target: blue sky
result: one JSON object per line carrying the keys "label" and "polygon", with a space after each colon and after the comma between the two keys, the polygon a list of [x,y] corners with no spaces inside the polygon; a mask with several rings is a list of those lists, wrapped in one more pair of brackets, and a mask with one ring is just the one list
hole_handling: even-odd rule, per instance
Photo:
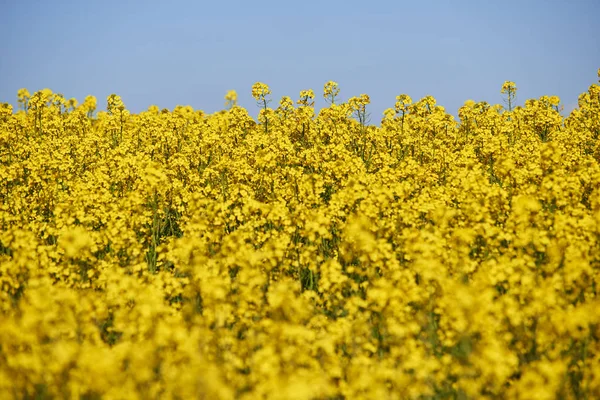
{"label": "blue sky", "polygon": [[264,0],[258,1],[100,1],[0,1],[0,102],[16,103],[16,91],[24,86],[32,92],[46,87],[81,101],[88,93],[96,96],[102,110],[110,93],[120,94],[130,111],[139,112],[154,104],[166,109],[182,104],[212,113],[223,108],[225,93],[232,88],[238,92],[240,103],[256,115],[258,110],[250,94],[253,82],[262,81],[271,86],[274,107],[284,94],[296,99],[300,90],[313,88],[318,95],[317,106],[323,106],[322,87],[327,80],[339,82],[342,101],[365,92],[371,96],[371,120],[377,124],[384,109],[393,106],[397,94],[406,93],[415,100],[431,94],[453,114],[468,99],[501,104],[500,87],[505,80],[515,81],[518,88],[517,102],[547,94],[560,96],[567,110],[575,107],[578,96],[597,80],[596,72],[600,65],[600,0],[446,1],[344,1],[332,0],[291,2]]}

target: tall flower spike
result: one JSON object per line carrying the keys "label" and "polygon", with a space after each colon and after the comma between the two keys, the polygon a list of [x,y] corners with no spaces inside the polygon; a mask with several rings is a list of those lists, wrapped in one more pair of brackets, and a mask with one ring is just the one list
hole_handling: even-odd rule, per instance
{"label": "tall flower spike", "polygon": [[339,94],[340,90],[337,83],[333,81],[328,81],[324,86],[324,90],[323,95],[326,100],[327,101],[331,104],[335,104],[335,99]]}
{"label": "tall flower spike", "polygon": [[234,90],[230,90],[226,93],[225,97],[226,103],[225,102],[225,107],[230,109],[237,105],[237,98],[238,100],[237,92]]}
{"label": "tall flower spike", "polygon": [[512,111],[514,100],[516,96],[517,88],[515,83],[511,81],[505,81],[501,89],[501,93],[507,95],[507,99],[505,100],[508,106],[510,112],[511,111]]}

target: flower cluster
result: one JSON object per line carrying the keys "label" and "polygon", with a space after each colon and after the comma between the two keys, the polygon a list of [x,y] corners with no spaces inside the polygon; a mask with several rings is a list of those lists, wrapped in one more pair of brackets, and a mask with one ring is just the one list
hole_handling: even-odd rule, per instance
{"label": "flower cluster", "polygon": [[252,87],[252,96],[257,102],[261,102],[265,101],[266,97],[271,94],[271,91],[268,85],[265,84],[260,82],[256,82]]}

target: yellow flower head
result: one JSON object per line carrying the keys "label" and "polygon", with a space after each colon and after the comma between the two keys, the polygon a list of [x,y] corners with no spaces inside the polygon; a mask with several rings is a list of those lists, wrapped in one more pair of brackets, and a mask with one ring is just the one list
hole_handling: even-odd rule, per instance
{"label": "yellow flower head", "polygon": [[119,96],[115,94],[112,94],[107,97],[107,111],[112,114],[115,114],[119,112],[123,112],[125,110],[125,106],[120,96]]}
{"label": "yellow flower head", "polygon": [[97,104],[97,100],[95,96],[88,95],[84,100],[84,101],[83,105],[87,108],[91,110],[93,110],[95,109]]}
{"label": "yellow flower head", "polygon": [[353,110],[360,111],[364,111],[366,107],[370,102],[370,97],[366,94],[362,94],[358,97],[353,97],[349,99],[348,103]]}
{"label": "yellow flower head", "polygon": [[230,108],[236,105],[237,105],[237,98],[238,100],[237,92],[234,90],[230,90],[226,93],[225,98],[226,101],[225,106],[229,108]]}
{"label": "yellow flower head", "polygon": [[29,92],[26,88],[21,88],[23,89],[19,89],[17,94],[18,100],[19,103],[23,103],[24,104],[31,96]]}
{"label": "yellow flower head", "polygon": [[551,96],[550,95],[549,100],[550,105],[554,106],[558,106],[558,105],[560,102],[560,98],[557,96]]}
{"label": "yellow flower head", "polygon": [[280,101],[280,107],[283,109],[290,109],[293,107],[293,103],[292,99],[288,96],[283,96]]}
{"label": "yellow flower head", "polygon": [[310,106],[314,105],[314,96],[315,98],[314,91],[311,89],[307,90],[302,90],[300,93],[300,98],[297,102],[297,104],[306,106]]}
{"label": "yellow flower head", "polygon": [[72,109],[75,109],[77,107],[78,103],[77,99],[76,98],[72,98],[67,101],[68,106]]}
{"label": "yellow flower head", "polygon": [[52,90],[48,88],[45,88],[41,90],[42,99],[43,98],[47,100],[47,101],[50,100],[53,94]]}
{"label": "yellow flower head", "polygon": [[323,94],[324,98],[332,103],[334,103],[335,99],[335,97],[339,94],[340,90],[337,83],[333,81],[328,81],[324,86],[324,90]]}
{"label": "yellow flower head", "polygon": [[12,114],[13,110],[13,106],[11,104],[5,103],[0,103],[0,119],[4,119],[9,117]]}
{"label": "yellow flower head", "polygon": [[401,111],[406,111],[411,104],[412,104],[412,100],[411,97],[405,94],[401,94],[396,97],[395,110],[398,114]]}
{"label": "yellow flower head", "polygon": [[269,94],[271,94],[271,91],[268,85],[265,84],[260,82],[256,82],[252,87],[252,95],[255,100],[260,102],[264,101]]}
{"label": "yellow flower head", "polygon": [[359,97],[359,103],[364,106],[370,104],[370,97],[366,94],[361,94]]}
{"label": "yellow flower head", "polygon": [[383,113],[384,117],[384,120],[392,120],[394,117],[396,113],[394,109],[390,108],[386,108]]}
{"label": "yellow flower head", "polygon": [[516,84],[514,82],[510,81],[505,81],[503,85],[502,84],[501,93],[504,94],[515,94],[517,90]]}
{"label": "yellow flower head", "polygon": [[28,89],[24,88],[22,88],[18,90],[18,94],[17,94],[19,98],[26,97],[30,97],[30,93],[29,93]]}

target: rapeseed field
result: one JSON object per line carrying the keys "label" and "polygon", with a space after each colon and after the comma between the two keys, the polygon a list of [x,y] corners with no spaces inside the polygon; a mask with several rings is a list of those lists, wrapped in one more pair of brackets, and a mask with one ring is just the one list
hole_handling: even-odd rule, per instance
{"label": "rapeseed field", "polygon": [[322,90],[328,106],[316,111],[314,90],[302,91],[297,100],[285,97],[273,108],[270,88],[262,82],[251,87],[259,112],[238,107],[236,91],[227,92],[225,109],[210,115],[183,105],[170,110],[153,107],[136,115],[128,111],[119,95],[108,96],[105,111],[97,111],[97,100],[89,95],[81,104],[49,90],[19,91],[17,110],[7,103],[0,106],[0,392],[2,398],[38,399],[600,399],[600,84],[594,83],[579,98],[578,107],[565,117],[558,97],[545,96],[516,105],[517,85],[508,81],[500,88],[506,104],[466,101],[454,118],[431,95],[416,101],[402,93],[378,125],[370,123],[368,94],[341,101],[338,84],[328,81]]}

